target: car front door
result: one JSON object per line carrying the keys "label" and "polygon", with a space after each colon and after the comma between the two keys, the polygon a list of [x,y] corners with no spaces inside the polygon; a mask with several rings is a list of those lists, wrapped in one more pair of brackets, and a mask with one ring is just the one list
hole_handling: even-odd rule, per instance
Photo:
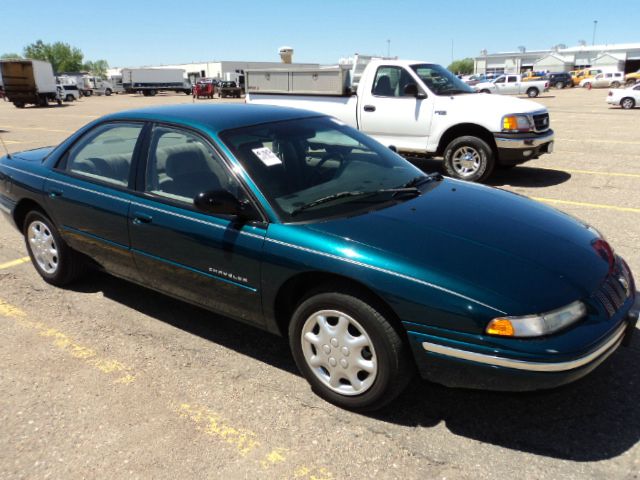
{"label": "car front door", "polygon": [[144,123],[128,122],[112,122],[98,125],[87,132],[63,155],[47,180],[44,188],[47,195],[46,206],[66,242],[74,249],[87,255],[108,270],[117,275],[134,280],[138,279],[138,272],[133,263],[129,245],[128,216],[131,203],[134,178],[132,165],[141,148],[141,134],[144,128]]}
{"label": "car front door", "polygon": [[197,133],[172,126],[154,125],[151,134],[143,182],[137,186],[140,191],[130,210],[129,221],[133,255],[145,282],[153,288],[249,323],[262,324],[262,317],[260,283],[261,254],[268,223],[260,221],[260,214],[255,210],[255,220],[240,220],[234,217],[213,215],[197,210],[194,205],[194,199],[200,192],[226,190],[243,201],[250,202],[238,180],[207,140]]}
{"label": "car front door", "polygon": [[414,84],[419,89],[417,80],[407,69],[397,66],[380,66],[376,72],[371,92],[364,92],[358,107],[360,110],[361,130],[388,146],[393,145],[399,149],[416,150],[424,150],[430,134],[433,109],[433,99],[429,96],[425,98],[416,98],[415,94],[405,94],[404,90],[407,85]]}
{"label": "car front door", "polygon": [[507,77],[507,81],[506,81],[504,93],[507,94],[516,94],[520,93],[520,83],[518,77],[515,75],[508,75]]}

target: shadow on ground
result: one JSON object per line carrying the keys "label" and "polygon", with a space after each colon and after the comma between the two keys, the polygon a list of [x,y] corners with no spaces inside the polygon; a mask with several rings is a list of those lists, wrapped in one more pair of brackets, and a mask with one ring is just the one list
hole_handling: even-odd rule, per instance
{"label": "shadow on ground", "polygon": [[[371,419],[403,426],[429,428],[444,422],[453,434],[510,449],[556,458],[583,462],[604,460],[621,455],[640,441],[640,410],[637,405],[640,394],[640,371],[637,367],[640,350],[640,332],[636,333],[629,347],[621,347],[601,366],[582,380],[556,390],[528,393],[502,393],[448,388],[416,379],[396,401],[381,411],[367,415]],[[104,296],[135,310],[180,329],[298,376],[286,339],[272,336],[265,342],[267,333],[101,273],[95,273],[74,289],[80,292],[102,292]]]}
{"label": "shadow on ground", "polygon": [[[484,184],[492,186],[507,186],[539,188],[558,185],[566,182],[572,177],[569,173],[559,170],[533,167],[524,165],[507,168],[496,168]],[[437,172],[444,173],[441,160],[418,158],[409,158],[408,160],[417,167],[426,173]]]}

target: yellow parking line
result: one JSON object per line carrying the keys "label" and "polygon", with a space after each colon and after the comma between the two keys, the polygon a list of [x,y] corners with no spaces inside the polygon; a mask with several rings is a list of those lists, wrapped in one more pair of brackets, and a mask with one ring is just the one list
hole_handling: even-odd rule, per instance
{"label": "yellow parking line", "polygon": [[[607,172],[573,169],[567,169],[558,167],[563,171],[569,173],[574,173],[595,175],[610,176],[628,177],[635,178],[640,178],[640,174],[629,173]],[[537,168],[549,170],[558,170],[558,168],[541,167],[537,167]]]}
{"label": "yellow parking line", "polygon": [[30,257],[26,256],[15,260],[0,264],[0,270],[10,268],[30,261]]}
{"label": "yellow parking line", "polygon": [[581,202],[563,200],[547,198],[537,197],[530,197],[533,199],[544,203],[557,204],[580,206],[594,208],[612,210],[616,211],[625,212],[640,213],[640,208],[626,207],[620,207],[612,205]]}

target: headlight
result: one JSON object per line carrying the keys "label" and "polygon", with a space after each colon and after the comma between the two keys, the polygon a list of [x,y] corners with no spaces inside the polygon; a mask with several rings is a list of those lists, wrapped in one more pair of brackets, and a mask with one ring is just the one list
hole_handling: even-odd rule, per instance
{"label": "headlight", "polygon": [[581,318],[586,314],[586,306],[580,301],[576,301],[566,306],[543,314],[537,315],[502,317],[495,318],[488,323],[485,332],[491,335],[514,337],[535,337],[549,334],[564,328],[572,324]]}
{"label": "headlight", "polygon": [[526,115],[522,115],[517,114],[513,115],[507,115],[503,117],[502,122],[502,132],[528,132],[532,131],[533,127],[529,117]]}

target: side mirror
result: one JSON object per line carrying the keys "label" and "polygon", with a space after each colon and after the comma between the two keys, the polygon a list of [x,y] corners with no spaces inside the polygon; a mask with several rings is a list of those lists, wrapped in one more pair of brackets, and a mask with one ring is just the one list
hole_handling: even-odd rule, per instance
{"label": "side mirror", "polygon": [[418,86],[414,83],[408,83],[404,88],[403,92],[405,96],[413,96],[417,98],[418,99],[423,99],[427,97],[423,92],[419,91]]}
{"label": "side mirror", "polygon": [[194,199],[194,205],[197,209],[207,213],[238,216],[243,215],[245,209],[243,205],[234,195],[227,191],[223,190],[216,190],[214,191],[200,192]]}

